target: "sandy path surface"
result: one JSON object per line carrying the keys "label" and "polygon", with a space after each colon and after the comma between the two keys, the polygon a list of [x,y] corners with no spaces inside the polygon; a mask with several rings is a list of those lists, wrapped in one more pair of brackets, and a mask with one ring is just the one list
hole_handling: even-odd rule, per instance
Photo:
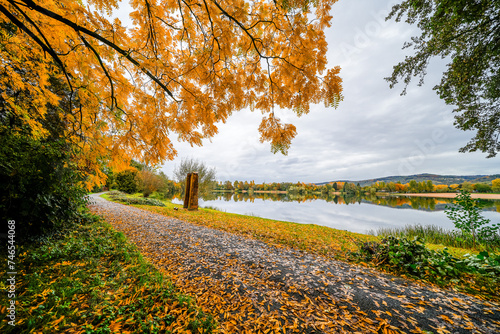
{"label": "sandy path surface", "polygon": [[271,247],[262,242],[189,223],[129,206],[110,202],[92,194],[91,210],[100,215],[137,245],[143,255],[169,276],[177,287],[194,297],[201,308],[216,317],[222,333],[419,333],[425,330],[435,333],[500,333],[500,305],[450,291],[416,283],[369,269],[284,248]]}

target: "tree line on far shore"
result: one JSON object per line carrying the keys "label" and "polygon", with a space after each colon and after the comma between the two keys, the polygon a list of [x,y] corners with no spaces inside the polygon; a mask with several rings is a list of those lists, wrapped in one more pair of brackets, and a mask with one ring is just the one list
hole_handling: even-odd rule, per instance
{"label": "tree line on far shore", "polygon": [[212,192],[250,193],[257,192],[278,192],[302,195],[307,194],[315,194],[324,195],[338,193],[353,195],[387,193],[457,193],[463,190],[470,193],[500,193],[500,177],[489,182],[473,183],[467,181],[455,184],[434,184],[432,180],[422,181],[412,180],[406,183],[398,182],[376,182],[370,185],[362,186],[358,183],[339,181],[321,184],[298,182],[294,183],[290,182],[257,183],[253,181],[216,181],[217,175],[216,169],[208,166],[203,162],[192,158],[184,159],[175,167],[172,180],[164,172],[133,160],[129,168],[117,174],[106,170],[107,180],[105,186],[95,190],[95,191],[116,189],[126,193],[141,193],[145,197],[152,197],[160,199],[172,198],[176,195],[183,195],[186,174],[196,171],[199,175],[200,185],[200,193],[207,195]]}
{"label": "tree line on far shore", "polygon": [[471,183],[467,181],[460,184],[453,184],[449,185],[441,184],[433,184],[432,180],[418,182],[412,179],[409,183],[391,182],[377,182],[371,185],[361,187],[359,183],[357,184],[349,182],[332,182],[321,185],[310,183],[299,182],[295,183],[286,182],[276,183],[277,182],[257,184],[253,181],[228,181],[216,183],[214,191],[248,192],[275,191],[293,193],[324,193],[326,194],[334,192],[349,193],[368,193],[373,194],[382,192],[393,193],[456,193],[463,189],[468,192],[489,193],[500,193],[500,178],[491,181],[491,183]]}

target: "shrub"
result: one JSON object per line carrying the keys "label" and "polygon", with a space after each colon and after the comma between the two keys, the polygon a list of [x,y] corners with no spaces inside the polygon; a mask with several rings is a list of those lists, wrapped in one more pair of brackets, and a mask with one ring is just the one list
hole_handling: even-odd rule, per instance
{"label": "shrub", "polygon": [[83,217],[80,210],[86,202],[85,197],[86,192],[80,184],[83,178],[71,161],[70,156],[70,147],[64,140],[55,138],[39,139],[33,139],[28,132],[13,131],[9,128],[0,124],[0,187],[2,191],[0,197],[0,217],[4,222],[8,220],[16,220],[16,240],[21,241],[34,237],[59,231],[78,221],[82,221]]}
{"label": "shrub", "polygon": [[482,183],[478,183],[474,185],[475,190],[481,193],[487,193],[491,192],[492,188],[493,187],[488,184]]}
{"label": "shrub", "polygon": [[445,279],[456,278],[459,274],[459,270],[450,265],[457,261],[446,250],[442,251],[431,251],[426,248],[418,236],[411,240],[404,238],[389,236],[382,239],[380,243],[375,242],[363,244],[360,248],[358,255],[365,260],[373,262],[375,265],[387,267],[399,274],[406,274],[413,277],[426,279],[438,283],[442,283]]}
{"label": "shrub", "polygon": [[386,236],[379,242],[369,242],[361,244],[358,252],[354,253],[355,257],[362,260],[371,262],[378,266],[386,267],[391,271],[400,274],[406,274],[414,278],[423,279],[439,284],[457,281],[461,278],[462,273],[480,274],[496,281],[500,279],[500,255],[489,254],[486,252],[482,252],[478,255],[466,255],[463,259],[459,259],[449,254],[446,248],[441,251],[433,251],[426,248],[419,237],[411,239],[392,236]]}
{"label": "shrub", "polygon": [[468,271],[477,273],[497,279],[500,279],[500,254],[490,254],[484,251],[476,255],[466,254],[460,263],[467,267]]}
{"label": "shrub", "polygon": [[149,170],[143,170],[138,172],[138,177],[140,181],[140,186],[143,196],[144,197],[148,197],[154,193],[165,187],[168,180],[164,175],[158,174],[153,171]]}
{"label": "shrub", "polygon": [[135,170],[126,170],[117,174],[116,177],[115,181],[117,188],[119,191],[131,194],[136,193],[138,189],[137,178],[137,171]]}

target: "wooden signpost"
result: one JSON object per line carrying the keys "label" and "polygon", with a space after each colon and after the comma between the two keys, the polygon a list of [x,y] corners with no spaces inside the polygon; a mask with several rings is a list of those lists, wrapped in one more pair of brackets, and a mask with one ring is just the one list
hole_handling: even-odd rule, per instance
{"label": "wooden signpost", "polygon": [[185,191],[184,201],[183,208],[186,209],[188,208],[189,200],[190,189],[191,181],[191,173],[188,173],[186,178]]}
{"label": "wooden signpost", "polygon": [[197,210],[198,208],[198,173],[188,173],[186,180],[184,203],[183,207],[186,209],[191,210]]}

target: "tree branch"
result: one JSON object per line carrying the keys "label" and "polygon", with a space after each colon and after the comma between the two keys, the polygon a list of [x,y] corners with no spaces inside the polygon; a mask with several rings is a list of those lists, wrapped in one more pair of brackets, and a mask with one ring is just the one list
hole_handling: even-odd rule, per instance
{"label": "tree branch", "polygon": [[[55,51],[50,45],[42,34],[42,38],[48,43],[46,44],[43,42],[29,29],[9,11],[4,7],[0,4],[0,11],[8,18],[17,26],[22,30],[28,34],[37,44],[41,46],[43,50],[49,54],[60,67],[64,74],[68,83],[72,93],[73,93],[73,88],[71,84],[69,73],[67,72],[64,64],[61,60],[58,55]],[[21,12],[35,27],[39,33],[41,33],[38,28],[26,15],[22,10]],[[16,7],[14,3],[15,8]]]}
{"label": "tree branch", "polygon": [[118,106],[114,92],[114,86],[113,81],[101,58],[99,54],[95,48],[83,37],[85,36],[80,35],[80,37],[84,43],[86,47],[92,51],[96,57],[107,78],[110,84],[111,90],[111,108],[109,109],[113,110],[114,105]]}
{"label": "tree branch", "polygon": [[[53,19],[65,24],[73,29],[78,32],[81,32],[94,38],[98,40],[106,45],[110,47],[122,55],[149,77],[165,91],[174,101],[179,102],[168,88],[159,79],[143,66],[137,60],[130,56],[130,52],[125,50],[96,33],[69,20],[56,13],[53,12],[36,4],[31,0],[24,0],[27,7]],[[12,0],[7,0],[11,3],[15,2]],[[17,24],[13,20],[13,23]],[[10,17],[12,15],[9,13]],[[57,55],[54,53],[55,57]],[[37,37],[33,35],[35,38]]]}

